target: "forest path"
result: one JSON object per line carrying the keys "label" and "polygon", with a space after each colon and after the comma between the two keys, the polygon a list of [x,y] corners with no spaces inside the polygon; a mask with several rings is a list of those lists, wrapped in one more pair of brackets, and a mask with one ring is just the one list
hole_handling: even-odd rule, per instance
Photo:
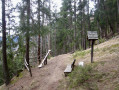
{"label": "forest path", "polygon": [[[68,64],[72,62],[73,60],[72,54],[62,54],[64,55],[55,56],[57,57],[52,57],[52,58],[48,60],[48,64],[42,67],[43,68],[37,68],[39,67],[32,68],[32,71],[33,77],[30,77],[29,72],[27,70],[23,71],[23,77],[14,82],[15,83],[8,86],[9,90],[55,90],[59,89],[62,90],[59,86],[64,78],[64,73],[63,73],[67,65]],[[100,71],[105,73],[106,72],[111,74],[108,76],[113,76],[113,72],[112,74],[111,71],[115,71],[119,66],[118,67],[119,59],[118,61],[119,49],[119,36],[117,36],[113,38],[98,45],[95,45],[94,56],[94,60],[95,62],[99,62],[101,61],[105,62],[104,66],[102,65],[101,67],[99,64]],[[87,54],[82,57],[78,54],[77,58],[76,56],[76,65],[78,64],[77,62],[82,61],[85,63],[90,63],[90,56],[90,52],[89,52],[90,48],[84,51],[89,53],[85,53]],[[103,84],[102,82],[97,85],[101,86],[98,88],[102,88],[102,86],[104,86],[103,89],[98,89],[101,90],[109,90],[111,89],[106,89],[104,88],[111,87],[112,84],[111,83],[113,80],[113,84],[117,79],[118,81],[118,78],[114,79],[112,79],[111,82],[107,80],[106,82],[111,84],[105,85],[105,81]],[[5,90],[7,89],[2,89]],[[62,89],[65,90],[67,89]],[[118,69],[117,71],[119,71]],[[113,90],[112,88],[111,90]]]}
{"label": "forest path", "polygon": [[10,85],[9,86],[9,90],[57,90],[58,86],[59,86],[60,82],[63,78],[64,76],[64,72],[63,74],[65,67],[66,69],[66,65],[70,63],[73,59],[72,60],[72,55],[70,54],[62,54],[64,55],[60,55],[52,58],[48,60],[48,64],[44,66],[41,68],[35,67],[37,68],[32,68],[32,71],[33,77],[30,77],[29,73],[27,72],[29,71],[25,71],[24,74],[24,76],[14,84]]}

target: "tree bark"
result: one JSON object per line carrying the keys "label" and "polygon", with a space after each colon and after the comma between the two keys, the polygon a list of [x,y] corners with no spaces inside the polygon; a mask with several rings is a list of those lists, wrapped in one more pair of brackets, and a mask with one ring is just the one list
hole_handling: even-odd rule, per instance
{"label": "tree bark", "polygon": [[38,62],[40,65],[41,61],[41,57],[40,52],[41,54],[40,50],[41,46],[40,48],[40,41],[41,43],[40,39],[40,35],[39,33],[38,40]]}
{"label": "tree bark", "polygon": [[[49,0],[49,10],[50,14],[49,18],[50,30],[51,28],[51,1]],[[50,32],[48,35],[48,50],[52,49],[51,48],[51,43],[50,45],[51,39],[50,40],[51,37]],[[49,54],[50,56],[50,53]]]}
{"label": "tree bark", "polygon": [[119,0],[117,0],[117,2],[118,14],[119,16]]}
{"label": "tree bark", "polygon": [[75,21],[74,30],[74,52],[76,49],[76,0],[74,0],[74,23]]}
{"label": "tree bark", "polygon": [[26,38],[26,60],[28,64],[29,68],[30,75],[32,78],[32,75],[29,61],[29,43],[30,35],[29,37],[30,24],[30,0],[27,0],[27,25],[28,29],[27,27]]}
{"label": "tree bark", "polygon": [[10,79],[8,67],[7,59],[6,46],[6,27],[5,14],[5,0],[2,0],[2,36],[3,34],[2,39],[3,43],[2,44],[2,48],[3,62],[3,68],[4,76],[5,84],[8,85],[10,81]]}
{"label": "tree bark", "polygon": [[40,26],[41,26],[40,23],[41,23],[40,20],[40,11],[41,3],[40,5],[41,1],[42,0],[38,0],[38,20],[39,30],[38,43],[38,61],[40,65],[41,61],[41,59],[40,55],[41,57],[40,53],[41,55],[40,48],[40,42],[41,44],[40,37],[40,29],[41,31]]}
{"label": "tree bark", "polygon": [[[90,32],[91,30],[91,26],[90,21],[90,17],[89,4],[89,0],[88,1],[88,28]],[[90,47],[90,41],[88,41],[89,43],[89,49]]]}

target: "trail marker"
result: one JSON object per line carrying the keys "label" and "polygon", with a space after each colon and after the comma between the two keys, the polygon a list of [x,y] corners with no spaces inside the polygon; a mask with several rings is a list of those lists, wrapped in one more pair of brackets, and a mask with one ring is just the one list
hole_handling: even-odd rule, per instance
{"label": "trail marker", "polygon": [[98,40],[98,36],[97,31],[87,31],[88,36],[88,40],[91,41],[91,63],[93,63],[93,49],[95,41],[96,40]]}

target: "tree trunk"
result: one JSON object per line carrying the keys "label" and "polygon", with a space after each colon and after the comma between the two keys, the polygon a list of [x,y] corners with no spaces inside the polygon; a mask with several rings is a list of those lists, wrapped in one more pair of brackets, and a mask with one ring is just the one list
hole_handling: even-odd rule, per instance
{"label": "tree trunk", "polygon": [[74,0],[74,23],[75,21],[74,30],[74,52],[76,49],[76,0]]}
{"label": "tree trunk", "polygon": [[2,44],[2,48],[3,62],[3,66],[4,76],[5,84],[8,85],[10,81],[9,71],[8,68],[7,59],[6,46],[6,27],[5,14],[5,0],[2,0],[2,36],[3,34],[2,39],[3,43]]}
{"label": "tree trunk", "polygon": [[117,2],[118,14],[119,16],[119,0],[117,0]]}
{"label": "tree trunk", "polygon": [[27,6],[28,4],[27,9],[27,24],[28,28],[26,34],[26,60],[28,64],[30,72],[29,70],[30,73],[30,76],[32,76],[32,75],[29,62],[29,43],[30,35],[29,37],[30,24],[30,0],[27,0]]}
{"label": "tree trunk", "polygon": [[118,34],[119,32],[119,22],[118,24],[119,16],[119,0],[117,0],[117,5],[118,11],[117,12],[116,19],[117,29]]}
{"label": "tree trunk", "polygon": [[[88,30],[91,31],[91,26],[90,21],[90,17],[89,4],[89,0],[88,1]],[[90,41],[88,41],[89,43],[89,49],[90,47]]]}
{"label": "tree trunk", "polygon": [[38,40],[38,63],[40,64],[41,63],[40,50],[40,35],[39,33]]}
{"label": "tree trunk", "polygon": [[[50,30],[51,28],[51,1],[49,0],[49,10],[50,14],[49,18]],[[50,45],[51,47],[50,43],[51,41],[50,37],[51,38],[50,32],[48,35],[48,50],[52,49],[51,48]],[[50,53],[49,54],[50,56]]]}
{"label": "tree trunk", "polygon": [[[81,17],[81,33],[80,31],[81,39],[81,46],[80,44],[82,50],[83,48],[83,11],[82,13],[83,10],[80,11]],[[83,2],[80,0],[80,4],[81,3]]]}
{"label": "tree trunk", "polygon": [[41,1],[42,0],[38,0],[38,20],[39,30],[38,43],[38,61],[40,65],[41,61],[41,59],[40,55],[41,57],[40,53],[41,55],[40,48],[40,41],[41,43],[40,38],[40,25],[41,27],[40,22],[41,24],[40,19],[40,11],[41,3],[40,5]]}
{"label": "tree trunk", "polygon": [[40,42],[41,40],[40,45],[40,57],[42,60],[43,54],[42,56],[43,50],[43,44],[42,46],[43,42],[42,37],[41,35],[40,39],[41,37]]}

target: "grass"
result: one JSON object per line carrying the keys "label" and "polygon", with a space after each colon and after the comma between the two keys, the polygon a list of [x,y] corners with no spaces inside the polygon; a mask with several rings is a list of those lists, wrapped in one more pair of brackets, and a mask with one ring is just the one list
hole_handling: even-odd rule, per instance
{"label": "grass", "polygon": [[[82,58],[86,56],[87,54],[91,53],[91,50],[85,50],[83,51],[77,51],[73,54],[73,58],[78,58],[76,57]],[[99,52],[100,50],[101,49],[98,48],[94,49],[94,52]]]}
{"label": "grass", "polygon": [[[112,72],[109,71],[105,72],[104,73],[105,69],[103,72],[103,68],[106,69],[108,69],[108,64],[105,63],[110,63],[107,61],[101,61],[97,60],[99,61],[92,64],[87,65],[83,67],[76,67],[72,73],[68,75],[70,76],[66,78],[66,82],[67,84],[66,88],[68,88],[68,90],[96,90],[100,89],[100,86],[97,86],[103,83],[104,84],[110,82],[110,79],[113,83],[113,86],[110,86],[115,90],[119,90],[119,84],[118,82],[115,86],[114,82],[115,78],[117,79],[119,78],[117,78],[119,73],[115,70]],[[96,48],[94,49],[95,57],[98,56],[109,55],[114,53],[114,55],[119,52],[119,44],[115,44],[110,46],[108,46],[108,45],[102,48]],[[73,54],[73,58],[83,58],[88,57],[87,54],[90,54],[90,50],[88,49],[89,50],[81,51],[77,51]],[[101,57],[99,58],[104,60],[107,58]],[[108,89],[108,85],[105,85],[104,85],[105,87],[102,88],[106,88],[106,86],[107,86]],[[117,59],[113,57],[114,58],[113,61]],[[109,68],[113,70],[113,65],[112,68]],[[97,69],[99,68],[101,67],[101,69]],[[110,61],[111,61],[110,59],[112,58],[109,58]],[[110,85],[112,84],[111,82]]]}
{"label": "grass", "polygon": [[16,77],[16,76],[11,80],[10,84],[14,84],[15,83],[20,79],[23,77],[23,73],[22,71],[19,75],[19,77]]}
{"label": "grass", "polygon": [[83,51],[77,51],[73,54],[73,58],[79,57],[83,58],[86,54],[90,53],[90,50],[87,51],[87,50]]}
{"label": "grass", "polygon": [[116,85],[114,90],[119,90],[119,84],[117,85]]}
{"label": "grass", "polygon": [[111,53],[118,51],[119,47],[119,44],[117,44],[107,47],[103,48],[102,51],[104,52],[109,51]]}
{"label": "grass", "polygon": [[80,88],[88,90],[90,89],[93,90],[98,90],[98,88],[96,84],[98,82],[102,82],[102,80],[101,80],[105,74],[101,73],[99,73],[96,69],[95,71],[95,67],[99,64],[102,64],[100,63],[96,62],[98,63],[94,63],[92,64],[86,65],[83,67],[81,67],[77,66],[74,70],[69,76],[67,79],[67,84],[69,89],[77,89],[78,90]]}
{"label": "grass", "polygon": [[101,43],[105,42],[105,39],[99,39],[99,43]]}
{"label": "grass", "polygon": [[[99,49],[100,48],[95,48],[94,51],[94,53],[98,52],[98,55],[103,55],[107,52],[111,53],[110,54],[114,52],[118,52],[119,50],[119,44],[117,44],[113,45],[108,47],[109,46]],[[86,55],[91,53],[91,52],[90,48],[89,50],[80,51],[76,51],[73,55],[73,58],[84,58]]]}
{"label": "grass", "polygon": [[[19,75],[19,77],[15,77],[11,80],[10,84],[15,84],[18,80],[22,78],[24,74],[23,73],[22,71]],[[9,90],[8,87],[7,88],[5,84],[4,83],[1,87],[0,85],[0,90]]]}

